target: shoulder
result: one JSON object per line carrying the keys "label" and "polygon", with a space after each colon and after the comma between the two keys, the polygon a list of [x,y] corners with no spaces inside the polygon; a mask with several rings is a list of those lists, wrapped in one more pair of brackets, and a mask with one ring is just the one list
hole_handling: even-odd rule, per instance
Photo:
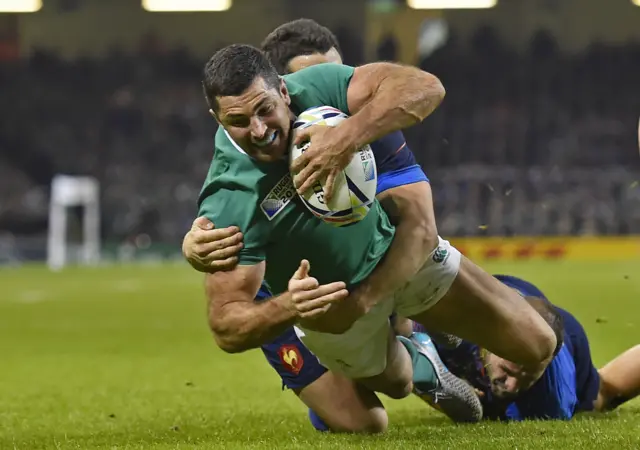
{"label": "shoulder", "polygon": [[[231,140],[222,127],[219,127],[215,137],[215,151],[204,183],[199,196],[198,205],[201,211],[207,209],[215,211],[223,209],[228,213],[236,210],[240,211],[249,209],[245,206],[252,204],[251,199],[255,196],[254,189],[255,185],[254,180],[260,176],[259,171],[246,159],[250,158]],[[244,207],[240,208],[241,203]]]}
{"label": "shoulder", "polygon": [[294,112],[298,113],[310,107],[325,105],[335,107],[348,114],[348,109],[346,93],[355,69],[350,66],[332,63],[325,63],[312,66],[283,77],[290,95]]}

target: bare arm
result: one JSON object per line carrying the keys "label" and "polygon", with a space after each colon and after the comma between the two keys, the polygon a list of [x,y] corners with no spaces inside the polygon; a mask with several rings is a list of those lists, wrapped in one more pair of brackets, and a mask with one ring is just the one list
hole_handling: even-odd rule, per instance
{"label": "bare arm", "polygon": [[258,303],[254,301],[264,276],[265,262],[252,266],[240,265],[229,271],[219,271],[205,276],[205,288],[208,301],[208,314],[209,324],[217,343],[222,350],[231,353],[235,353],[258,347],[263,344],[268,342],[284,332],[287,328],[293,325],[297,317],[294,309],[290,308],[291,302],[291,294],[286,293]]}
{"label": "bare arm", "polygon": [[347,104],[351,116],[335,127],[312,126],[295,132],[294,144],[310,141],[310,145],[305,152],[291,163],[291,169],[294,174],[294,185],[299,193],[304,193],[318,181],[326,177],[324,184],[326,200],[329,201],[333,193],[333,187],[338,171],[346,167],[357,150],[388,134],[411,126],[421,121],[434,111],[444,97],[445,91],[439,79],[433,75],[413,67],[389,63],[374,63],[355,68],[347,90]]}
{"label": "bare arm", "polygon": [[377,62],[356,68],[347,91],[347,100],[351,117],[339,126],[341,137],[349,142],[354,151],[392,132],[406,128],[421,122],[437,108],[445,96],[445,89],[437,77],[415,67],[383,62]]}
{"label": "bare arm", "polygon": [[332,333],[342,333],[349,329],[353,323],[378,303],[391,297],[393,293],[411,280],[424,264],[426,260],[437,244],[438,236],[433,211],[430,186],[427,181],[391,188],[378,196],[383,207],[396,227],[396,232],[392,243],[384,258],[367,278],[354,290],[346,301],[332,306],[323,319],[332,324]]}

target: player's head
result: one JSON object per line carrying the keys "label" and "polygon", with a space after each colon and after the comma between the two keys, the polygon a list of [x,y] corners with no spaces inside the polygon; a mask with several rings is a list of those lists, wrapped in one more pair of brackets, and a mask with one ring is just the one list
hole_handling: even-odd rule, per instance
{"label": "player's head", "polygon": [[[491,353],[487,352],[484,356],[484,361],[487,373],[491,381],[491,389],[493,394],[500,399],[509,400],[513,399],[518,396],[521,391],[535,380],[531,380],[526,373],[521,372],[519,365]],[[564,323],[562,317],[551,303],[544,299],[536,297],[525,297],[525,299],[543,318],[552,329],[557,339],[557,344],[554,353],[554,357],[559,352],[563,344],[563,337]]]}
{"label": "player's head", "polygon": [[291,118],[289,109],[290,99],[286,86],[264,53],[257,48],[247,45],[234,44],[217,51],[206,64],[204,71],[203,89],[211,112],[219,123],[245,152],[256,159],[265,162],[271,162],[282,158],[286,153]]}
{"label": "player's head", "polygon": [[335,35],[327,28],[310,19],[298,19],[281,25],[269,34],[262,43],[261,47],[280,74],[292,73],[315,64],[326,63],[342,63],[338,41]]}

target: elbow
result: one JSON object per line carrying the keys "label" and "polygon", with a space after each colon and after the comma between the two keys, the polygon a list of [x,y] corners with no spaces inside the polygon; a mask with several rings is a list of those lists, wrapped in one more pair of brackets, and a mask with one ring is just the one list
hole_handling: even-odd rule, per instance
{"label": "elbow", "polygon": [[424,72],[425,76],[424,93],[427,98],[425,104],[427,106],[425,112],[425,118],[435,110],[442,102],[446,94],[446,91],[442,83],[439,78],[432,74]]}
{"label": "elbow", "polygon": [[434,109],[444,100],[444,96],[447,95],[447,91],[445,90],[443,85],[439,78],[434,75],[429,74],[429,89],[428,87],[429,96],[434,104]]}
{"label": "elbow", "polygon": [[211,320],[210,323],[210,328],[213,334],[215,342],[220,349],[226,353],[232,354],[239,353],[252,349],[253,347],[249,341],[248,335],[240,330],[235,330],[225,324],[218,321]]}
{"label": "elbow", "polygon": [[230,354],[241,353],[249,349],[241,340],[234,337],[225,336],[221,336],[214,333],[214,338],[218,347],[223,351]]}
{"label": "elbow", "polygon": [[437,102],[439,104],[443,101],[446,94],[446,91],[441,81],[437,77],[433,76],[432,88],[433,94],[432,94],[434,98]]}

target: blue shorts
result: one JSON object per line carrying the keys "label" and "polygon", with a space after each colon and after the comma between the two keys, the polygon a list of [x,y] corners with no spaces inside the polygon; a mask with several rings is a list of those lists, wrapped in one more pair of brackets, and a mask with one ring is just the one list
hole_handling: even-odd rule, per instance
{"label": "blue shorts", "polygon": [[309,350],[304,346],[295,333],[293,326],[270,343],[262,346],[261,348],[270,365],[274,368],[281,378],[283,384],[283,388],[296,389],[301,389],[311,384],[328,371]]}
{"label": "blue shorts", "polygon": [[600,387],[600,378],[599,373],[592,361],[589,342],[584,329],[575,317],[570,313],[562,308],[556,307],[564,319],[565,343],[573,357],[576,370],[576,392],[578,403],[576,407],[576,411],[588,411],[593,410],[593,403],[597,398]]}
{"label": "blue shorts", "polygon": [[[282,379],[283,388],[296,389],[301,389],[309,385],[315,381],[328,371],[308,349],[303,344],[298,338],[293,327],[285,331],[284,333],[268,344],[260,346],[267,360]],[[392,325],[395,320],[395,313],[390,318]]]}

